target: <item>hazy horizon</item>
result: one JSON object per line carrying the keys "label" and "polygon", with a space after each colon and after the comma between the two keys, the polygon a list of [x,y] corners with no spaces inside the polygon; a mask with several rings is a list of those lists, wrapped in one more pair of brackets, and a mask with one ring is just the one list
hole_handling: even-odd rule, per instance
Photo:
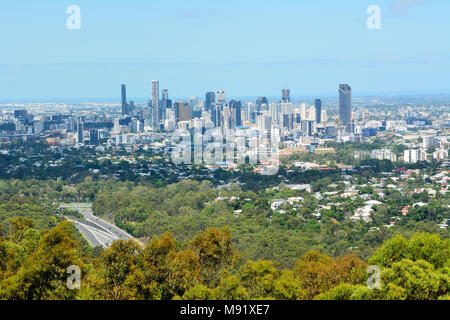
{"label": "hazy horizon", "polygon": [[[82,98],[35,98],[10,100],[10,99],[0,100],[0,104],[27,103],[99,103],[120,104],[120,97],[101,98]],[[391,98],[395,99],[414,98],[423,98],[430,97],[435,98],[450,97],[450,92],[399,92],[395,93],[382,93],[378,94],[374,93],[367,93],[353,94],[353,99],[384,99]],[[292,103],[312,101],[317,98],[324,100],[338,100],[337,92],[335,95],[331,94],[303,95],[291,95]],[[227,96],[227,100],[236,99],[246,101],[252,101],[261,96],[268,98],[270,102],[275,102],[281,98],[281,93],[280,95],[240,96]],[[151,98],[137,97],[129,97],[129,100],[139,104],[145,103],[151,100]],[[171,97],[172,100],[189,100],[190,97]],[[204,100],[204,95],[197,96],[199,100]]]}

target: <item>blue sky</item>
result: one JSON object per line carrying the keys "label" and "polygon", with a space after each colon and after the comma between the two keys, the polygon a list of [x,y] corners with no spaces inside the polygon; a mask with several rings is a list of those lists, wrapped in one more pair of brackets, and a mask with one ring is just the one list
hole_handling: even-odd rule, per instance
{"label": "blue sky", "polygon": [[[0,88],[0,101],[15,101],[30,99],[62,100],[67,99],[119,99],[121,83],[127,83],[129,97],[137,100],[150,97],[150,80],[160,80],[160,87],[169,89],[171,97],[203,96],[207,90],[225,89],[230,96],[278,96],[284,86],[290,87],[294,96],[335,95],[339,83],[350,83],[356,95],[384,93],[450,93],[450,21],[450,0],[317,0],[313,1],[293,0],[230,0],[224,1],[182,0],[95,0],[52,1],[48,0],[6,0],[0,2]],[[382,28],[376,31],[366,29],[367,11],[369,5],[381,6]],[[66,9],[73,3],[81,8],[81,30],[68,30]]]}

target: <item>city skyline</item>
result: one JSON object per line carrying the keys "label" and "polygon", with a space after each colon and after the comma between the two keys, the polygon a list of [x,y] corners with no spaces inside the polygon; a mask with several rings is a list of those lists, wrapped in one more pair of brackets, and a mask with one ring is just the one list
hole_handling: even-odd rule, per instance
{"label": "city skyline", "polygon": [[73,2],[21,0],[0,2],[0,153],[0,301],[143,301],[149,311],[155,305],[167,319],[282,318],[285,313],[302,309],[302,301],[450,301],[450,44],[444,36],[450,33],[449,0],[243,0],[212,1],[202,0],[133,0],[129,1],[77,0]]}

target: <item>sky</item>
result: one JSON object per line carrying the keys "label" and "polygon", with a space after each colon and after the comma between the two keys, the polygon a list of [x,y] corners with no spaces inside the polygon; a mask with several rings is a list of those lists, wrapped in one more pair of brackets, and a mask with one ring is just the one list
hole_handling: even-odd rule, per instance
{"label": "sky", "polygon": [[[0,8],[0,101],[43,100],[62,101],[67,99],[92,100],[97,99],[120,100],[120,84],[127,84],[129,99],[140,100],[150,99],[150,80],[160,80],[160,89],[167,88],[171,97],[204,96],[205,92],[224,89],[230,97],[259,96],[280,96],[282,88],[289,87],[293,96],[336,96],[339,83],[350,83],[355,95],[375,94],[450,93],[450,20],[450,1],[446,0],[245,0],[128,0],[1,0]],[[381,30],[369,30],[365,24],[369,16],[366,11],[371,4],[381,7]],[[81,30],[69,30],[65,24],[69,16],[66,12],[69,5],[78,5],[81,11]]]}

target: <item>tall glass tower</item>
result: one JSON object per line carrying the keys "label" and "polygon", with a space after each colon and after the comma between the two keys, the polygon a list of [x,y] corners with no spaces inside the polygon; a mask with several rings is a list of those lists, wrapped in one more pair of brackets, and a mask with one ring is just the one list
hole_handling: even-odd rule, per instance
{"label": "tall glass tower", "polygon": [[283,89],[282,92],[282,101],[280,102],[285,103],[289,103],[291,102],[290,93],[290,89]]}
{"label": "tall glass tower", "polygon": [[212,110],[215,103],[215,93],[213,92],[207,92],[205,96],[205,105],[204,107],[205,111],[210,111]]}
{"label": "tall glass tower", "polygon": [[151,82],[152,88],[152,109],[153,123],[153,127],[155,128],[159,125],[160,121],[160,110],[159,89],[159,81],[154,80]]}
{"label": "tall glass tower", "polygon": [[322,103],[321,99],[316,99],[315,102],[315,115],[316,123],[319,124],[322,122],[321,116],[322,110]]}
{"label": "tall glass tower", "polygon": [[347,84],[343,84],[339,85],[339,115],[340,123],[346,128],[346,132],[352,132],[351,128],[352,102],[352,91],[351,87]]}
{"label": "tall glass tower", "polygon": [[124,83],[121,87],[121,93],[122,111],[122,115],[128,115],[128,106],[126,98],[126,86]]}

